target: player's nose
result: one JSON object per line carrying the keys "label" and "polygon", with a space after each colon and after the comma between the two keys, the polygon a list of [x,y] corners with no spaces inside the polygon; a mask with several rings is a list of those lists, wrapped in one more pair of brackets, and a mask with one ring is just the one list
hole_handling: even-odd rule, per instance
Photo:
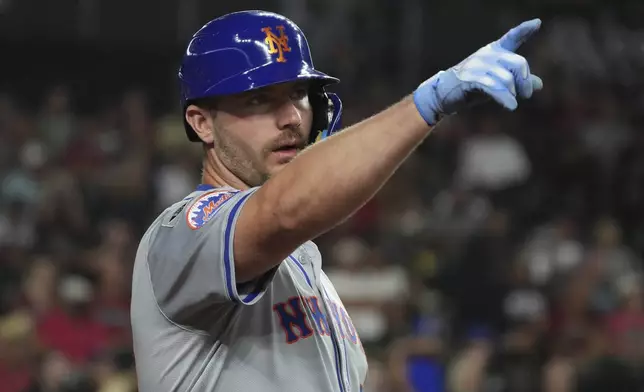
{"label": "player's nose", "polygon": [[278,108],[276,112],[276,120],[278,129],[282,130],[289,128],[296,129],[301,125],[302,121],[302,115],[294,103],[290,100],[289,100],[282,103]]}

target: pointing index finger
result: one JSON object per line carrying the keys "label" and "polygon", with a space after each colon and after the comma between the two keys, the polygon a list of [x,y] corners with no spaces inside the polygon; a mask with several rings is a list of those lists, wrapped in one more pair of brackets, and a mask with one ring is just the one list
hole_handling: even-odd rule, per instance
{"label": "pointing index finger", "polygon": [[497,42],[502,48],[511,51],[515,51],[528,39],[539,30],[541,24],[541,20],[537,18],[524,22],[508,31],[504,36],[500,38]]}

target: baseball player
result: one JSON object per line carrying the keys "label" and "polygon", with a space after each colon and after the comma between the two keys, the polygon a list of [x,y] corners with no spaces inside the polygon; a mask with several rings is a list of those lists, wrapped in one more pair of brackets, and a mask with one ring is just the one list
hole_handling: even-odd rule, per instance
{"label": "baseball player", "polygon": [[315,69],[303,31],[282,15],[260,11],[243,11],[217,18],[202,27],[189,42],[179,72],[187,138],[204,146],[203,184],[159,215],[142,238],[135,261],[131,310],[136,365],[140,391],[301,392],[361,392],[367,373],[367,363],[358,334],[335,289],[323,271],[321,254],[311,240],[342,222],[369,200],[431,131],[441,118],[472,102],[472,96],[492,99],[512,111],[520,98],[528,98],[543,85],[539,78],[531,74],[526,60],[513,52],[540,27],[539,19],[525,22],[452,68],[440,72],[418,86],[414,92],[382,112],[338,133],[341,104],[337,96],[325,91],[325,86],[339,81]]}

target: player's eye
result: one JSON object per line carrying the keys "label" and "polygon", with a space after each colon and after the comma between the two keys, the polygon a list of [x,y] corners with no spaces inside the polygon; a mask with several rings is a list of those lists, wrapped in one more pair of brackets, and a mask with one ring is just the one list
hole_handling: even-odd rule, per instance
{"label": "player's eye", "polygon": [[248,106],[256,106],[260,105],[265,104],[268,102],[268,97],[264,94],[254,94],[248,98],[247,103]]}
{"label": "player's eye", "polygon": [[308,94],[308,90],[304,87],[298,87],[300,88],[295,88],[291,94],[291,99],[294,100],[301,100],[307,96]]}

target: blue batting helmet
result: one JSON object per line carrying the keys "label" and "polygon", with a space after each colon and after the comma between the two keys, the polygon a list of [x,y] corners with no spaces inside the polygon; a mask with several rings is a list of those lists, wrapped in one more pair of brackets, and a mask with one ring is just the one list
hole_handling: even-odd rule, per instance
{"label": "blue batting helmet", "polygon": [[[340,81],[315,69],[306,37],[296,24],[282,15],[264,11],[253,10],[231,13],[210,21],[194,34],[183,57],[178,75],[181,88],[181,103],[184,113],[188,105],[201,99],[240,93],[280,83],[307,80],[312,81],[309,96],[313,110],[313,128],[311,132],[311,142],[327,137],[339,129],[342,104],[337,95],[325,91],[325,86]],[[200,141],[193,129],[183,119],[188,137],[192,141]]]}

